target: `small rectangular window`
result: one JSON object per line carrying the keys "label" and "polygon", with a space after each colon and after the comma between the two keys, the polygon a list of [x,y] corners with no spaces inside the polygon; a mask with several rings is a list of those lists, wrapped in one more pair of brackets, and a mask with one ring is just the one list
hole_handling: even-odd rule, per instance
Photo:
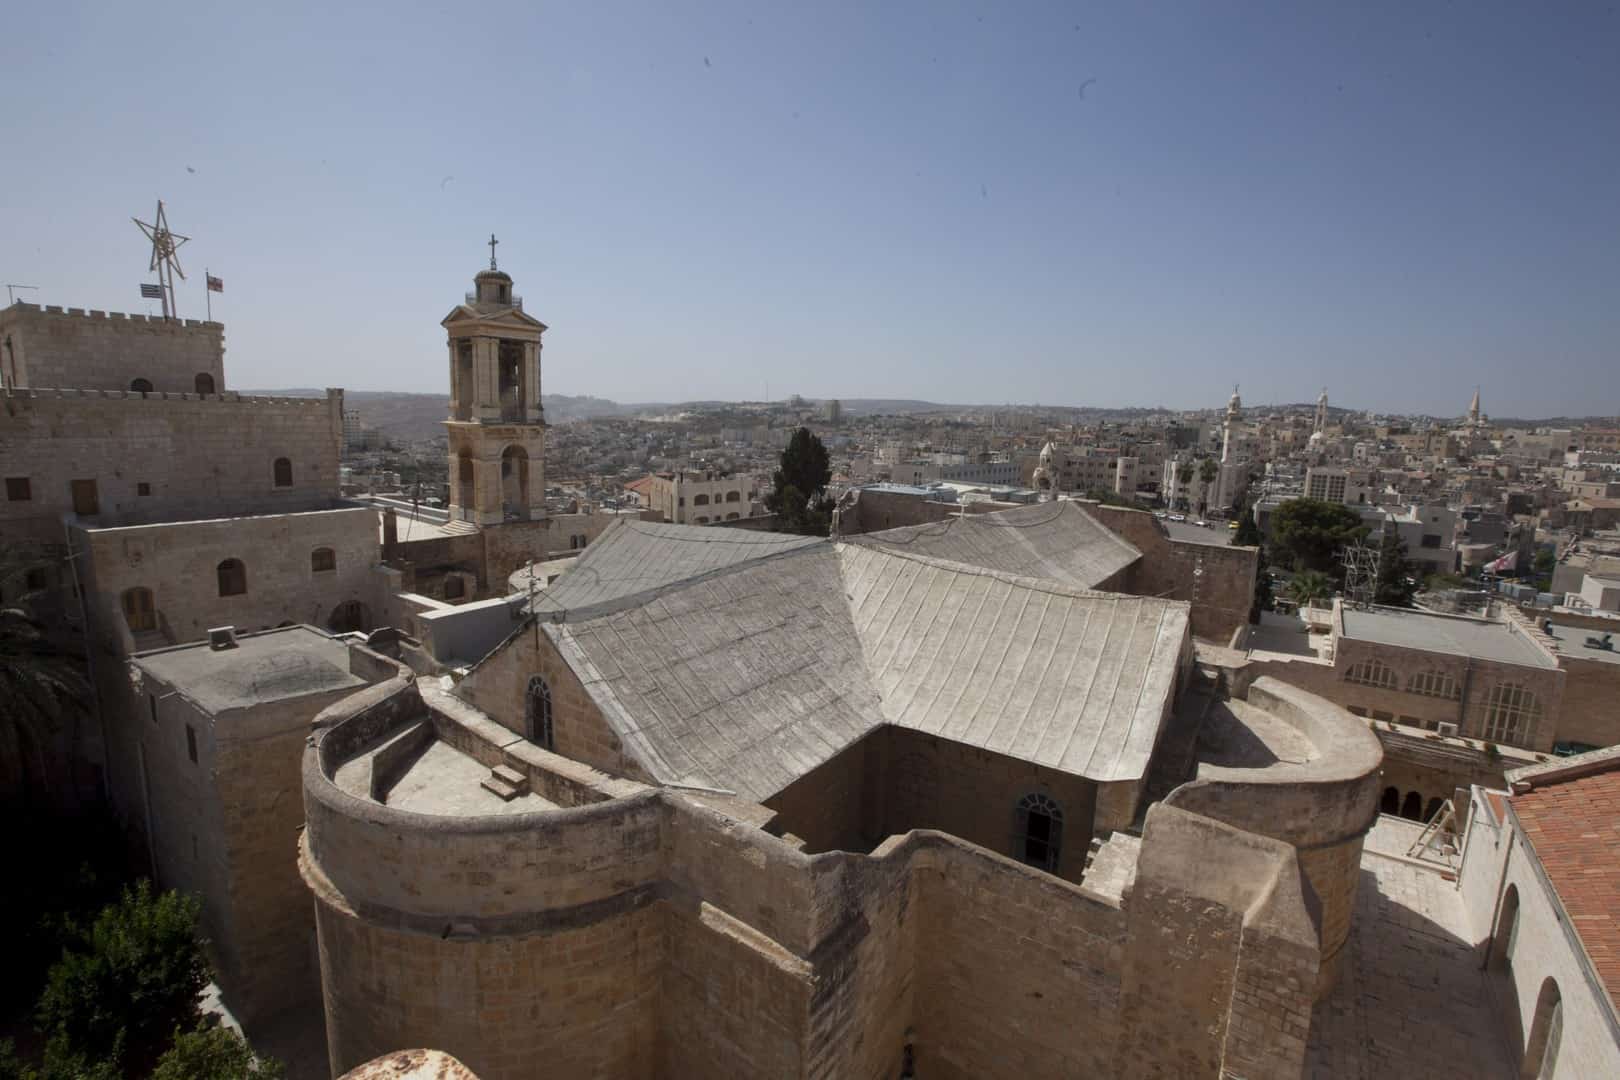
{"label": "small rectangular window", "polygon": [[6,482],[7,501],[31,501],[31,483],[29,477],[7,477]]}
{"label": "small rectangular window", "polygon": [[198,763],[198,751],[195,731],[192,725],[186,724],[186,734],[188,755],[192,763]]}
{"label": "small rectangular window", "polygon": [[96,479],[73,479],[70,484],[74,514],[90,516],[99,514],[99,499]]}
{"label": "small rectangular window", "polygon": [[137,482],[137,496],[151,496],[151,485],[147,482]]}

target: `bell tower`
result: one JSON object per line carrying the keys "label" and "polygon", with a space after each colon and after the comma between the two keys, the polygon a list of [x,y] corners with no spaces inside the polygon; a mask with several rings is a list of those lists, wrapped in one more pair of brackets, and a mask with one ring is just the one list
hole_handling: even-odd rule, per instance
{"label": "bell tower", "polygon": [[450,375],[450,415],[447,420],[451,519],[483,526],[544,519],[544,417],[541,402],[541,337],[548,327],[524,312],[522,299],[513,292],[511,276],[498,269],[495,252],[498,242],[492,234],[490,265],[474,277],[474,290],[441,321],[448,335]]}

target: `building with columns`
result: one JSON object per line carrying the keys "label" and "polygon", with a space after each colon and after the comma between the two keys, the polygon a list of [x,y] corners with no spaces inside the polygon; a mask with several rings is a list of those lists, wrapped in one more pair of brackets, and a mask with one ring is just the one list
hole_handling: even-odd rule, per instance
{"label": "building with columns", "polygon": [[545,325],[524,312],[521,298],[513,294],[511,277],[496,267],[493,237],[490,268],[474,276],[475,289],[441,321],[448,334],[451,394],[450,415],[447,420],[451,519],[481,526],[544,519],[544,415],[541,401],[540,356]]}

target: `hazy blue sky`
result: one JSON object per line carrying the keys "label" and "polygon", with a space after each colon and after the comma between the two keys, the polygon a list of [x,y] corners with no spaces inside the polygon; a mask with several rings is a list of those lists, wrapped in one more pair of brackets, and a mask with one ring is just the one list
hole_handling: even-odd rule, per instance
{"label": "hazy blue sky", "polygon": [[141,311],[147,252],[131,220],[163,197],[185,246],[182,315],[201,316],[204,265],[227,282],[214,313],[227,323],[228,377],[236,387],[320,386],[435,391],[447,385],[441,319],[487,260],[490,231],[531,312],[548,323],[544,388],[635,401],[790,394],[1184,407],[1218,405],[1239,381],[1249,402],[1312,400],[1325,382],[1336,404],[1459,414],[1477,381],[1488,412],[1537,415],[1620,412],[1620,13],[1615,4],[1120,3],[1108,5],[455,3],[441,6],[78,4],[12,5],[0,47],[0,273],[45,303]]}

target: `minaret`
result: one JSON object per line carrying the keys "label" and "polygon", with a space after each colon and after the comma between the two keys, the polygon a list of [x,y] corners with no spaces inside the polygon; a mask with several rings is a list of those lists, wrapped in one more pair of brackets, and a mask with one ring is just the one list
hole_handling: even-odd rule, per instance
{"label": "minaret", "polygon": [[1471,401],[1467,415],[1467,422],[1470,427],[1479,427],[1481,423],[1480,389],[1476,385],[1476,389]]}
{"label": "minaret", "polygon": [[490,236],[490,266],[474,277],[474,290],[441,321],[448,334],[451,399],[447,426],[449,446],[450,510],[452,520],[487,526],[518,520],[544,519],[544,419],[541,401],[541,338],[547,326],[523,312],[523,299],[513,294],[511,277],[497,268],[494,235]]}
{"label": "minaret", "polygon": [[1324,435],[1327,421],[1328,394],[1325,386],[1317,400],[1313,430],[1313,435]]}
{"label": "minaret", "polygon": [[1228,406],[1223,423],[1223,445],[1221,459],[1223,464],[1230,460],[1231,445],[1234,429],[1240,421],[1242,405],[1238,386],[1234,384],[1234,391],[1229,400]]}

